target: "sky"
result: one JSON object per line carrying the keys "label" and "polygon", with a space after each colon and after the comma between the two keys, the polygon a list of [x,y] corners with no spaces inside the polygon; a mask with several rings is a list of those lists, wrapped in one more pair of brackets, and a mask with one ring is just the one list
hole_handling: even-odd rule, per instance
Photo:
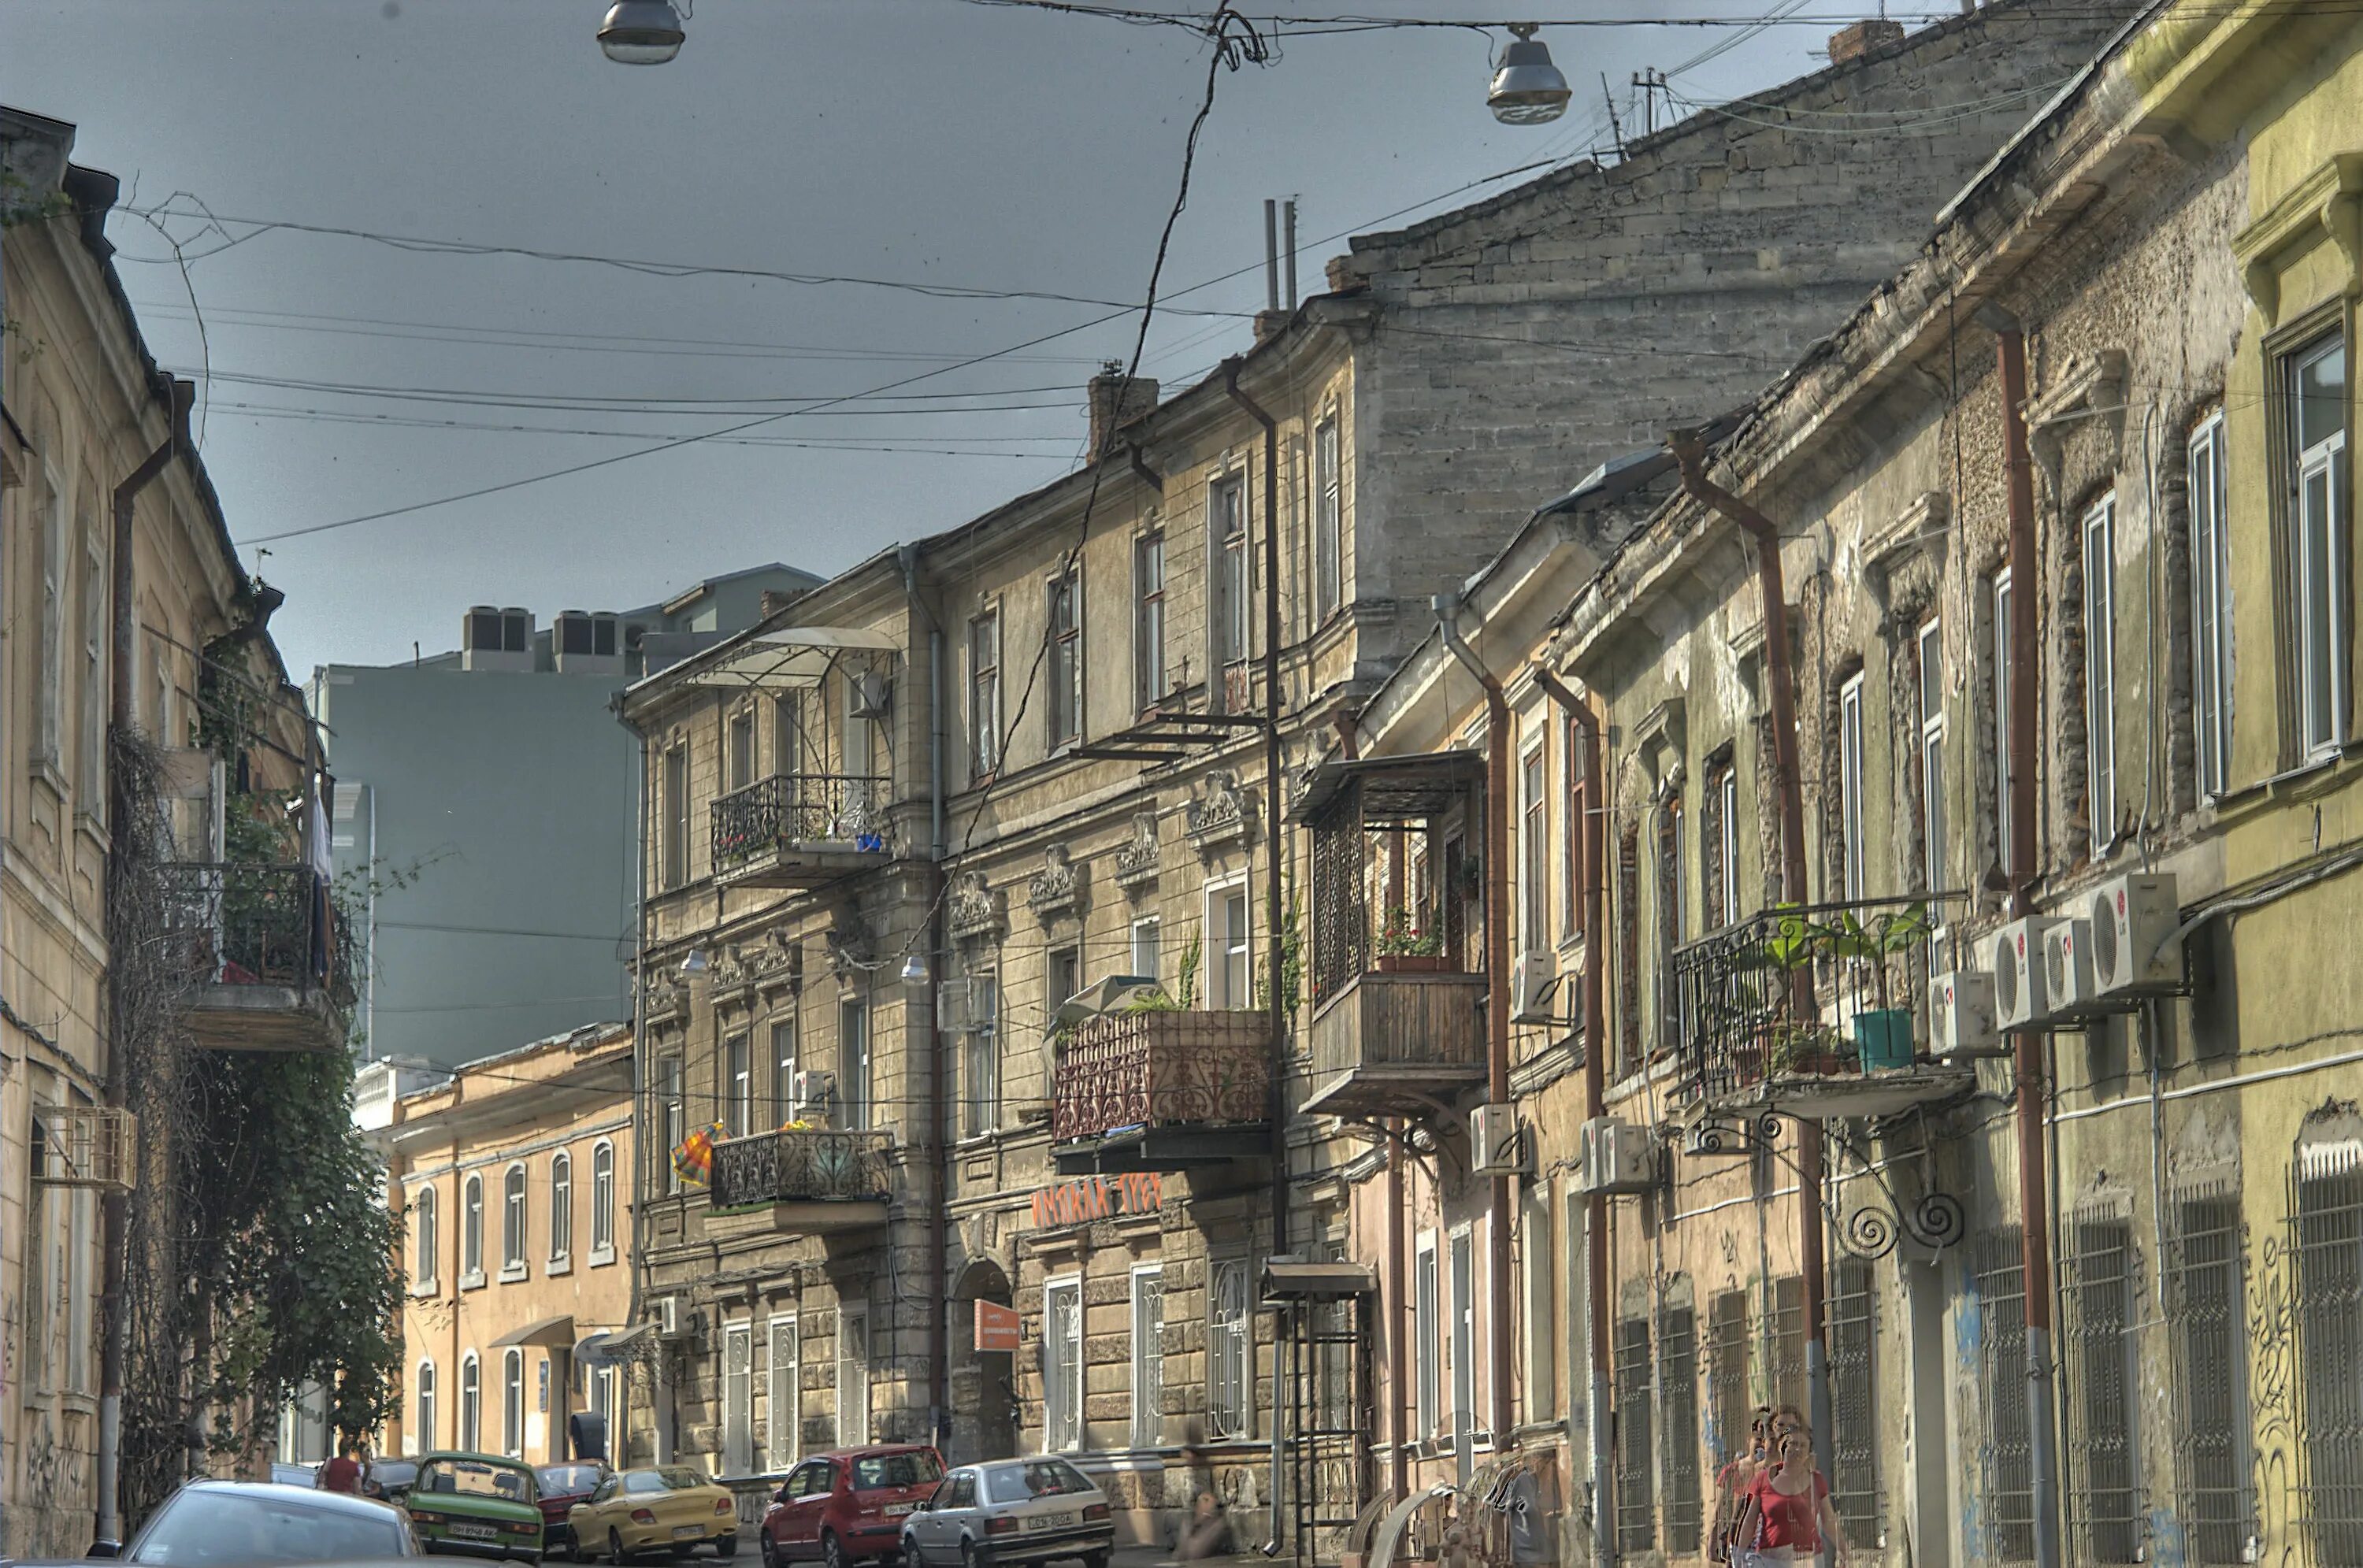
{"label": "sky", "polygon": [[[76,124],[75,159],[125,182],[109,237],[159,361],[200,381],[199,444],[247,565],[289,594],[272,626],[293,672],[326,662],[391,662],[455,646],[469,604],[611,610],[650,602],[707,576],[777,559],[827,575],[893,543],[954,526],[1079,462],[1084,383],[1104,359],[1126,359],[1209,63],[1204,41],[1179,29],[962,0],[699,0],[678,59],[659,68],[611,64],[595,45],[599,0],[0,0],[0,101]],[[1169,255],[1143,370],[1176,390],[1246,347],[1263,293],[1262,201],[1297,198],[1300,289],[1313,293],[1347,234],[1393,226],[1505,190],[1504,170],[1614,150],[1604,100],[1636,131],[1636,71],[1664,69],[1683,99],[1714,102],[1815,70],[1845,0],[1552,0],[1556,19],[1795,15],[1768,28],[1545,27],[1577,99],[1557,125],[1502,127],[1482,104],[1497,29],[1399,28],[1281,38],[1276,60],[1221,75]],[[1488,18],[1470,0],[1260,0],[1255,13]],[[496,493],[262,544],[264,537],[520,480]],[[803,408],[736,436],[625,458],[664,441]]]}

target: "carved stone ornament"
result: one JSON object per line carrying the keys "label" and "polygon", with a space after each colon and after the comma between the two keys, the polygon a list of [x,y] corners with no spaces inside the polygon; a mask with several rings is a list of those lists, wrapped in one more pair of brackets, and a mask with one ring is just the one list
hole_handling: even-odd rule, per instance
{"label": "carved stone ornament", "polygon": [[687,1020],[691,1003],[690,988],[684,979],[675,975],[660,975],[649,983],[647,988],[649,1017],[652,1020]]}
{"label": "carved stone ornament", "polygon": [[1028,881],[1028,906],[1045,922],[1076,911],[1083,878],[1065,846],[1053,845],[1045,851],[1045,867]]}
{"label": "carved stone ornament", "polygon": [[1211,772],[1184,807],[1185,824],[1192,843],[1202,851],[1247,841],[1253,835],[1254,804],[1250,793],[1240,785],[1235,773],[1225,768]]}
{"label": "carved stone ornament", "polygon": [[1153,808],[1141,811],[1133,819],[1133,836],[1115,851],[1114,870],[1115,882],[1129,892],[1153,884],[1159,877],[1161,859],[1158,815]]}
{"label": "carved stone ornament", "polygon": [[969,870],[959,873],[947,898],[947,921],[949,933],[955,939],[971,940],[998,936],[1005,931],[1006,922],[1003,895],[991,888],[983,870]]}
{"label": "carved stone ornament", "polygon": [[756,985],[766,993],[800,988],[803,979],[803,945],[800,939],[783,931],[775,931],[751,955],[750,966]]}

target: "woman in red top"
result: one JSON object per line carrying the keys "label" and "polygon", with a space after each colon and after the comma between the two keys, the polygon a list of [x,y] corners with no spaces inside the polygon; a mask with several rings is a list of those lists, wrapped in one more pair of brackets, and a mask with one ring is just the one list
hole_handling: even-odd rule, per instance
{"label": "woman in red top", "polygon": [[1840,1568],[1849,1563],[1849,1552],[1828,1497],[1828,1484],[1814,1466],[1811,1433],[1801,1426],[1784,1431],[1781,1437],[1778,1463],[1761,1470],[1749,1488],[1739,1523],[1738,1540],[1754,1551],[1760,1562],[1780,1568],[1815,1561],[1825,1540],[1835,1548]]}

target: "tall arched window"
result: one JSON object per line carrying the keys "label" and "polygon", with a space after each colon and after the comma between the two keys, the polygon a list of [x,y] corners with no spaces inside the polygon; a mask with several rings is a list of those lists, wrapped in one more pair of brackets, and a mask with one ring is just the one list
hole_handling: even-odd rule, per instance
{"label": "tall arched window", "polygon": [[431,1290],[437,1284],[439,1243],[436,1189],[429,1185],[417,1189],[413,1207],[415,1279],[418,1286]]}
{"label": "tall arched window", "polygon": [[550,1166],[549,1257],[553,1264],[565,1262],[570,1258],[571,1239],[571,1181],[570,1154],[562,1151],[553,1154]]}
{"label": "tall arched window", "polygon": [[460,1375],[458,1445],[463,1451],[481,1452],[481,1396],[480,1365],[476,1353],[471,1350],[462,1356]]}
{"label": "tall arched window", "polygon": [[463,1189],[461,1283],[482,1283],[483,1254],[483,1187],[481,1175],[471,1173],[466,1179]]}
{"label": "tall arched window", "polygon": [[510,1165],[504,1176],[504,1270],[523,1270],[526,1262],[527,1176],[523,1163]]}
{"label": "tall arched window", "polygon": [[522,1351],[515,1347],[505,1350],[503,1365],[503,1452],[513,1458],[521,1458],[524,1445],[524,1420],[525,1400]]}
{"label": "tall arched window", "polygon": [[591,1220],[591,1246],[594,1263],[613,1258],[615,1245],[615,1150],[612,1143],[604,1141],[594,1146]]}
{"label": "tall arched window", "polygon": [[412,1435],[411,1452],[420,1453],[430,1452],[437,1446],[437,1405],[436,1367],[431,1360],[421,1360],[416,1372],[416,1419],[415,1431]]}

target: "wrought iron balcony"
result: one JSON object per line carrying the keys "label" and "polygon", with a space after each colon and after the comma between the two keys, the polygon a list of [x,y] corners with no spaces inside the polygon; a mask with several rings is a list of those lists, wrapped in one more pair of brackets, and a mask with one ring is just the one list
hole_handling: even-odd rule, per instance
{"label": "wrought iron balcony", "polygon": [[1175,1169],[1261,1154],[1268,1145],[1271,1026],[1268,1013],[1248,1010],[1168,1011],[1104,1014],[1074,1025],[1057,1044],[1051,1099],[1051,1124],[1056,1161],[1062,1174]]}
{"label": "wrought iron balcony", "polygon": [[183,980],[194,987],[184,1020],[200,1047],[238,1050],[328,1050],[345,1043],[349,996],[345,933],[338,927],[325,881],[305,864],[172,863],[158,867],[164,944]]}
{"label": "wrought iron balcony", "polygon": [[882,1131],[784,1128],[775,1132],[720,1141],[714,1144],[708,1192],[708,1232],[771,1231],[782,1234],[814,1234],[880,1225],[886,1221],[892,1185],[890,1135]]}
{"label": "wrought iron balcony", "polygon": [[1774,908],[1678,948],[1671,963],[1678,1099],[1694,1115],[1750,1117],[1775,1113],[1809,1121],[1886,1115],[1949,1098],[1974,1086],[1972,1068],[1934,1060],[1926,1054],[1926,987],[1936,901],[1923,896]]}
{"label": "wrought iron balcony", "polygon": [[887,812],[892,782],[884,777],[778,773],[716,799],[711,805],[712,859],[716,880],[727,884],[762,887],[803,887],[831,879],[883,859],[890,851]]}
{"label": "wrought iron balcony", "polygon": [[1484,1015],[1488,987],[1485,976],[1438,969],[1381,970],[1350,975],[1314,1013],[1311,1032],[1312,1090],[1301,1108],[1304,1113],[1431,1117],[1449,1110],[1456,1097],[1487,1078]]}

